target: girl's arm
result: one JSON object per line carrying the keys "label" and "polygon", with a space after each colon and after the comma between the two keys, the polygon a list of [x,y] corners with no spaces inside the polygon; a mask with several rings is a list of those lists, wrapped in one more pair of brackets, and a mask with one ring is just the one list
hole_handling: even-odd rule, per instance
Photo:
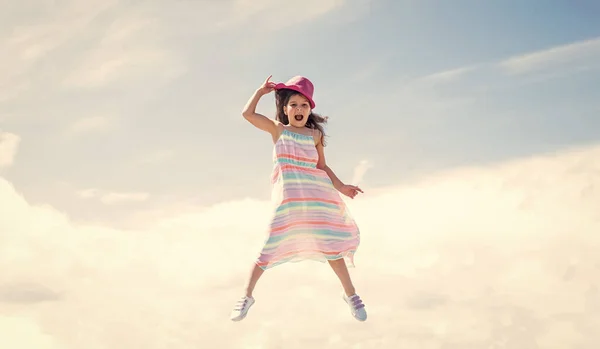
{"label": "girl's arm", "polygon": [[339,179],[333,171],[326,163],[323,146],[320,140],[320,132],[317,131],[317,135],[318,133],[316,148],[318,153],[318,157],[317,168],[325,171],[331,180],[335,189],[339,191],[343,194],[353,199],[359,192],[363,192],[359,187],[345,184]]}
{"label": "girl's arm", "polygon": [[279,126],[279,122],[256,112],[256,107],[259,101],[262,96],[269,93],[274,90],[275,83],[268,81],[271,77],[270,75],[260,88],[256,90],[246,104],[242,112],[243,117],[253,125],[258,128],[271,134],[274,138],[278,138]]}
{"label": "girl's arm", "polygon": [[340,191],[342,187],[344,187],[345,184],[338,178],[331,168],[327,165],[325,165],[323,169],[327,174],[332,181],[333,184],[336,190]]}
{"label": "girl's arm", "polygon": [[326,163],[323,146],[320,142],[316,145],[317,151],[319,156],[317,164],[317,168],[321,169],[321,170],[325,171],[331,180],[335,188],[338,190],[344,186],[344,184],[336,175],[333,171]]}

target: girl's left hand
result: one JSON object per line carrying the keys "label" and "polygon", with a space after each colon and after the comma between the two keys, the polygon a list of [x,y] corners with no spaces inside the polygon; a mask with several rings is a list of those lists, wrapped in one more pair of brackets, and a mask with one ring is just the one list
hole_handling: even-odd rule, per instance
{"label": "girl's left hand", "polygon": [[343,185],[339,190],[341,193],[353,199],[359,192],[362,193],[364,192],[357,186],[349,185]]}

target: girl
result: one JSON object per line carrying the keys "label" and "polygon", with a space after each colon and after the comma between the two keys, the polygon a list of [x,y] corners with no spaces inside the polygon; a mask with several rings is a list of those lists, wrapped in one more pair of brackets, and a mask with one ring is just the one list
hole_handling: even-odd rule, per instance
{"label": "girl", "polygon": [[[315,106],[313,99],[314,85],[305,77],[297,76],[284,83],[274,84],[269,76],[259,89],[255,91],[243,110],[243,117],[257,128],[270,133],[274,144],[273,160],[274,166],[271,178],[276,207],[269,231],[269,236],[252,270],[246,289],[246,294],[236,303],[231,315],[231,320],[238,321],[244,318],[255,301],[252,294],[257,281],[266,269],[287,262],[307,260],[327,261],[339,279],[344,289],[343,298],[349,306],[351,314],[359,321],[365,321],[367,316],[362,300],[356,293],[347,269],[354,266],[353,258],[360,241],[360,232],[337,191],[353,199],[361,191],[360,187],[343,184],[326,164],[324,154],[324,133],[322,125],[327,120],[311,111]],[[276,119],[272,120],[254,111],[260,98],[276,90]]]}

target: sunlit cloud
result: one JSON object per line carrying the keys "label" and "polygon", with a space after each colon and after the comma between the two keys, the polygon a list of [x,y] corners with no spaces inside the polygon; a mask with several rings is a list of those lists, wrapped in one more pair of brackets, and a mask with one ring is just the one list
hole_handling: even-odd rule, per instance
{"label": "sunlit cloud", "polygon": [[[11,336],[17,347],[34,339],[63,344],[63,348],[78,348],[91,345],[100,348],[162,347],[176,343],[179,348],[195,348],[201,340],[204,345],[234,348],[253,345],[265,348],[298,348],[320,343],[320,347],[338,348],[357,344],[374,348],[458,345],[462,347],[491,347],[509,344],[512,349],[530,349],[532,343],[590,347],[600,339],[593,330],[600,322],[600,294],[596,280],[600,271],[598,222],[599,196],[592,193],[600,184],[600,145],[480,167],[458,168],[410,184],[374,189],[348,203],[361,229],[362,239],[352,274],[371,316],[366,324],[354,321],[339,296],[340,286],[327,264],[308,262],[280,266],[265,274],[256,289],[257,303],[243,323],[232,324],[228,319],[229,310],[241,292],[250,267],[263,242],[272,207],[270,202],[246,199],[153,218],[147,215],[147,228],[139,232],[73,224],[68,217],[51,207],[29,204],[5,179],[0,179],[0,204],[6,208],[0,227],[0,268],[5,271],[0,278],[0,314],[12,309],[12,317],[2,319],[5,328],[29,329]],[[96,198],[107,193],[91,189],[81,195]],[[369,163],[359,163],[355,179],[360,179]],[[71,321],[83,315],[86,321]]]}
{"label": "sunlit cloud", "polygon": [[[449,143],[470,124],[453,122],[460,117],[489,128],[498,121],[489,105],[506,101],[513,120],[526,115],[507,95],[478,94],[484,86],[501,86],[511,90],[527,79],[571,75],[583,71],[599,71],[599,38],[473,63],[471,53],[436,62],[453,65],[435,68],[427,62],[412,65],[402,40],[376,46],[378,24],[346,38],[365,50],[365,56],[348,57],[346,51],[315,51],[314,60],[331,53],[331,60],[352,58],[355,69],[330,69],[300,57],[297,67],[337,88],[317,87],[318,93],[331,95],[332,133],[340,143],[336,168],[351,175],[344,182],[366,187],[365,193],[346,201],[360,228],[361,242],[351,274],[370,314],[367,323],[356,323],[341,299],[339,282],[327,264],[308,262],[280,266],[264,274],[255,291],[257,302],[247,319],[235,325],[228,320],[229,311],[242,292],[249,272],[266,237],[273,204],[255,193],[268,186],[269,137],[239,146],[236,134],[255,141],[241,124],[240,109],[255,85],[249,78],[265,66],[278,76],[289,74],[289,61],[272,55],[279,51],[321,48],[340,39],[323,37],[305,44],[295,36],[300,28],[335,34],[358,16],[368,15],[372,1],[309,0],[293,10],[274,0],[144,2],[71,0],[58,2],[11,2],[9,10],[24,16],[10,16],[1,24],[0,51],[4,53],[0,72],[0,121],[8,123],[0,134],[0,274],[0,334],[0,348],[78,349],[83,348],[341,348],[596,348],[600,342],[600,290],[599,146],[589,146],[488,165],[458,168],[408,180],[401,171],[440,160],[421,155],[438,137]],[[386,125],[365,143],[341,138],[347,133],[370,136],[369,125]],[[98,160],[93,152],[107,143],[94,143],[96,133],[112,143]],[[344,151],[343,143],[364,146],[360,151]],[[413,152],[418,160],[407,165],[404,155]],[[255,159],[248,156],[261,148],[267,152]],[[402,23],[418,34],[420,24]],[[120,213],[129,230],[110,214]],[[244,192],[231,202],[220,198],[238,193]],[[589,95],[582,108],[597,102]],[[226,173],[216,185],[216,170]],[[422,40],[419,35],[405,36],[407,40]],[[98,224],[80,222],[84,216]],[[393,183],[385,188],[374,183]]]}
{"label": "sunlit cloud", "polygon": [[368,170],[373,167],[372,163],[367,160],[363,160],[359,162],[359,164],[354,168],[354,172],[351,183],[354,185],[358,185],[362,182],[365,175]]}
{"label": "sunlit cloud", "polygon": [[138,202],[145,201],[150,197],[149,193],[141,192],[106,192],[99,189],[92,188],[82,190],[77,193],[79,197],[86,199],[90,199],[97,198],[101,202],[108,205],[115,204],[125,203],[130,202]]}
{"label": "sunlit cloud", "polygon": [[0,167],[8,167],[13,165],[18,149],[21,139],[18,135],[12,133],[6,132],[0,130]]}
{"label": "sunlit cloud", "polygon": [[163,150],[159,150],[154,152],[150,152],[141,156],[140,155],[139,161],[140,163],[145,164],[155,164],[163,162],[169,159],[174,155],[173,151],[172,151],[164,149]]}
{"label": "sunlit cloud", "polygon": [[78,119],[71,124],[67,129],[67,133],[71,135],[77,135],[86,134],[90,132],[104,131],[108,130],[112,126],[110,117],[100,116],[91,116]]}

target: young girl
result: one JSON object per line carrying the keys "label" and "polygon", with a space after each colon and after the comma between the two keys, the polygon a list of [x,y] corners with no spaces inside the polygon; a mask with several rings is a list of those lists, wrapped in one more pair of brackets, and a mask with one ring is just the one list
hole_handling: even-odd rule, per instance
{"label": "young girl", "polygon": [[[246,105],[242,114],[252,125],[270,134],[274,144],[273,160],[274,166],[271,178],[276,206],[269,230],[269,236],[253,268],[246,289],[246,294],[236,303],[231,315],[231,320],[238,321],[246,317],[248,311],[255,301],[252,294],[257,281],[266,269],[288,262],[307,260],[327,261],[339,279],[344,289],[343,298],[350,308],[351,313],[358,321],[365,321],[367,316],[362,300],[356,293],[347,269],[354,266],[353,257],[360,240],[359,230],[337,191],[353,199],[361,191],[360,187],[343,184],[326,164],[324,154],[324,134],[322,124],[327,120],[311,111],[315,106],[313,99],[313,84],[305,77],[297,76],[284,83],[276,84],[270,81],[270,75],[258,90],[257,89]],[[255,112],[260,97],[276,90],[276,119],[272,120]]]}

